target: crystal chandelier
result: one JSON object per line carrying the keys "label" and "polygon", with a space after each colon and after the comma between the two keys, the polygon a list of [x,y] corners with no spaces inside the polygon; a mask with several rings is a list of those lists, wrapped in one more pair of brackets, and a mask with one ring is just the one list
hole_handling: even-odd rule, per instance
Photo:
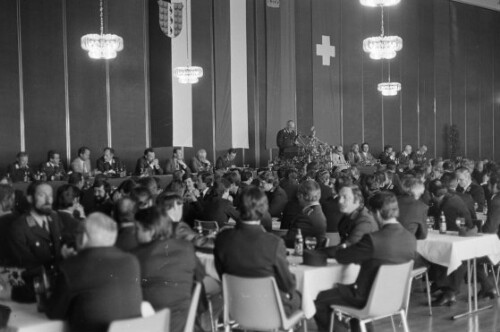
{"label": "crystal chandelier", "polygon": [[275,8],[279,8],[280,6],[280,0],[266,0],[266,4],[268,7]]}
{"label": "crystal chandelier", "polygon": [[401,84],[398,82],[391,82],[390,75],[390,62],[388,62],[388,81],[386,82],[379,83],[377,87],[383,96],[396,96],[401,89]]}
{"label": "crystal chandelier", "polygon": [[360,0],[361,5],[369,7],[372,7],[385,6],[385,7],[397,5],[400,1],[401,0]]}
{"label": "crystal chandelier", "polygon": [[189,1],[191,0],[186,0],[186,35],[187,41],[186,45],[187,49],[187,66],[176,67],[173,72],[173,76],[177,78],[179,83],[184,84],[193,84],[198,82],[203,75],[203,69],[198,66],[192,66],[189,59],[190,55],[190,47],[189,49],[190,44],[189,20]]}
{"label": "crystal chandelier", "polygon": [[403,42],[401,38],[397,36],[384,36],[384,27],[383,6],[381,6],[381,35],[376,37],[371,37],[364,39],[363,44],[363,50],[369,54],[370,58],[377,60],[382,59],[391,59],[395,57],[397,52],[401,50],[403,46]]}
{"label": "crystal chandelier", "polygon": [[103,2],[104,1],[100,0],[100,34],[88,34],[81,37],[81,47],[88,52],[89,57],[93,59],[112,59],[117,56],[117,52],[123,50],[123,38],[117,35],[113,34],[104,34],[103,11]]}
{"label": "crystal chandelier", "polygon": [[398,93],[401,89],[401,84],[397,82],[384,82],[378,84],[378,91],[380,91],[383,96],[394,96],[398,94]]}

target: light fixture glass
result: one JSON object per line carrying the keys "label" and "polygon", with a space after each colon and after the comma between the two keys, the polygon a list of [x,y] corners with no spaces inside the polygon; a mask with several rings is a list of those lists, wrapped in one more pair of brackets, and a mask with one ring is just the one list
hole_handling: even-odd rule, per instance
{"label": "light fixture glass", "polygon": [[383,7],[381,7],[381,35],[374,37],[370,37],[363,40],[363,50],[369,54],[370,58],[377,60],[382,59],[391,59],[395,57],[397,52],[401,50],[403,46],[403,40],[398,36],[384,36],[384,24]]}
{"label": "light fixture glass", "polygon": [[189,1],[191,0],[186,0],[186,30],[187,46],[186,44],[187,52],[187,65],[174,68],[173,76],[177,78],[179,83],[184,84],[193,84],[198,82],[199,78],[203,77],[203,71],[202,67],[196,66],[191,66],[190,55],[190,45],[189,16]]}
{"label": "light fixture glass", "polygon": [[398,82],[384,82],[378,84],[378,91],[380,91],[383,96],[394,96],[398,94],[398,93],[401,89],[401,84]]}
{"label": "light fixture glass", "polygon": [[401,0],[360,0],[361,5],[369,7],[371,7],[386,6],[384,7],[393,6],[399,4]]}
{"label": "light fixture glass", "polygon": [[280,6],[280,0],[266,0],[266,4],[268,7],[275,8],[279,8]]}
{"label": "light fixture glass", "polygon": [[93,59],[112,59],[116,57],[119,51],[123,50],[123,38],[117,35],[113,34],[104,34],[103,11],[103,2],[104,1],[100,0],[100,34],[88,34],[81,37],[81,47],[88,52],[89,57]]}

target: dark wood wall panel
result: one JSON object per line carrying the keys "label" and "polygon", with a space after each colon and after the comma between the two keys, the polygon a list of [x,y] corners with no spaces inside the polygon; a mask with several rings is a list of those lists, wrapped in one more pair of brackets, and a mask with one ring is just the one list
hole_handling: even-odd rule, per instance
{"label": "dark wood wall panel", "polygon": [[312,70],[313,56],[314,52],[312,38],[312,0],[299,0],[295,2],[295,14],[301,19],[296,19],[295,24],[295,35],[300,37],[296,39],[296,60],[296,93],[297,123],[298,132],[308,132],[313,124],[313,93]]}
{"label": "dark wood wall panel", "polygon": [[109,69],[111,119],[112,145],[126,163],[129,169],[134,168],[136,159],[141,156],[146,144],[146,114],[145,109],[146,101],[145,88],[144,57],[146,44],[143,39],[144,33],[148,27],[144,25],[144,2],[136,0],[108,0],[108,31],[124,38],[124,49],[118,54],[117,58],[110,62]]}
{"label": "dark wood wall panel", "polygon": [[159,25],[159,10],[157,1],[153,0],[148,0],[149,14],[148,22],[149,28],[149,74],[150,82],[149,86],[150,92],[150,113],[151,135],[151,145],[154,147],[163,147],[172,145],[172,70],[171,47],[171,39],[162,32]]}
{"label": "dark wood wall panel", "polygon": [[[344,143],[347,152],[349,146],[354,143],[359,143],[362,139],[363,134],[362,129],[363,91],[363,61],[364,53],[362,50],[362,42],[364,38],[363,31],[363,12],[359,7],[358,1],[342,0],[342,22],[344,22],[341,33],[343,42],[339,51],[341,59],[342,73],[343,99],[343,127]],[[356,24],[349,24],[352,22],[360,22]]]}
{"label": "dark wood wall panel", "polygon": [[4,46],[0,48],[0,71],[2,74],[0,78],[0,143],[0,175],[4,173],[8,164],[14,161],[15,155],[20,149],[20,115],[19,82],[18,40],[17,25],[17,6],[16,1],[0,1],[0,44]]}
{"label": "dark wood wall panel", "polygon": [[436,141],[434,142],[436,147],[436,156],[446,156],[446,126],[450,123],[451,107],[451,99],[450,95],[451,91],[450,78],[451,73],[450,56],[450,41],[449,43],[450,33],[449,1],[436,1],[434,5],[434,60],[434,90],[436,118]]}
{"label": "dark wood wall panel", "polygon": [[214,64],[215,86],[215,109],[216,147],[218,154],[222,154],[223,151],[231,147],[232,134],[231,131],[231,83],[230,72],[231,66],[230,37],[230,0],[219,0],[214,2]]}
{"label": "dark wood wall panel", "polygon": [[69,102],[71,146],[72,158],[76,157],[79,146],[88,146],[92,151],[91,159],[95,161],[100,155],[102,148],[107,145],[106,100],[106,78],[105,61],[90,59],[88,55],[80,46],[80,40],[83,35],[90,33],[99,33],[99,3],[92,1],[67,1],[67,10],[66,14],[67,22]]}
{"label": "dark wood wall panel", "polygon": [[[394,149],[398,150],[400,149],[399,145],[401,134],[401,92],[396,96],[382,98],[383,124],[383,145],[392,145]],[[401,11],[401,6],[387,7],[386,26],[388,33],[396,35],[401,35],[402,31],[402,23],[403,21]],[[401,57],[397,56],[395,58],[385,62],[383,77],[386,80],[390,73],[391,81],[402,83],[401,82]],[[405,89],[404,85],[402,88]]]}
{"label": "dark wood wall panel", "polygon": [[192,0],[192,22],[197,22],[192,27],[191,31],[193,40],[192,47],[192,60],[194,65],[201,66],[204,72],[204,76],[198,83],[193,85],[193,137],[194,153],[200,148],[206,149],[208,158],[213,160],[214,138],[213,121],[214,117],[212,104],[213,86],[212,66],[213,60],[212,53],[213,47],[212,28],[213,24],[212,17],[213,0]]}
{"label": "dark wood wall panel", "polygon": [[252,0],[246,0],[247,19],[246,23],[247,33],[247,76],[248,98],[248,115],[249,137],[249,148],[245,152],[244,164],[249,163],[255,166],[257,153],[259,147],[255,146],[258,144],[258,131],[255,130],[258,118],[258,115],[256,118],[256,112],[259,112],[258,103],[258,98],[257,75],[256,70],[258,61],[255,55],[257,50],[256,39],[256,2]]}
{"label": "dark wood wall panel", "polygon": [[433,64],[434,45],[433,38],[423,37],[433,35],[434,13],[434,0],[420,0],[418,9],[420,18],[418,28],[419,41],[418,48],[419,69],[418,86],[418,99],[419,103],[418,107],[420,116],[420,145],[427,145],[429,155],[434,155],[435,128],[434,97],[434,62]]}
{"label": "dark wood wall panel", "polygon": [[[492,97],[494,102],[493,117],[494,121],[493,122],[494,127],[493,130],[493,144],[494,142],[493,151],[493,155],[492,157],[495,161],[500,155],[497,151],[500,147],[500,134],[496,133],[500,129],[500,125],[498,122],[500,119],[500,64],[497,59],[500,59],[500,34],[496,33],[492,39],[494,46],[493,54],[493,58],[496,59],[493,64],[492,77],[493,90],[493,95]],[[499,31],[500,27],[500,23],[499,20],[496,20],[496,29],[491,31]]]}
{"label": "dark wood wall panel", "polygon": [[265,13],[266,9],[266,0],[250,0],[256,2],[255,12],[256,32],[256,40],[255,42],[257,47],[256,58],[257,62],[256,75],[257,79],[258,101],[259,109],[257,125],[255,129],[259,137],[260,149],[260,154],[256,156],[258,159],[260,165],[266,164],[268,159],[268,154],[266,142],[266,116],[268,111],[267,108],[267,64],[266,59],[267,55],[266,38],[266,17]]}
{"label": "dark wood wall panel", "polygon": [[23,54],[22,58],[23,66],[25,127],[26,149],[30,154],[30,161],[33,166],[38,166],[41,162],[46,161],[46,154],[48,150],[53,149],[57,150],[62,154],[66,150],[65,127],[65,102],[63,54],[64,55],[62,25],[63,20],[62,5],[62,0],[42,0],[38,1],[21,1],[21,26]]}
{"label": "dark wood wall panel", "polygon": [[[370,58],[368,53],[364,53],[363,60],[363,83],[364,135],[364,141],[370,145],[371,152],[377,154],[381,151],[382,147],[382,101],[383,97],[377,89],[377,85],[388,78],[382,75],[382,71],[385,60],[374,60]],[[371,36],[376,36],[380,35],[381,23],[381,15],[380,8],[374,8],[362,7],[364,20],[363,31],[364,38]],[[358,48],[362,49],[362,44],[358,44]]]}
{"label": "dark wood wall panel", "polygon": [[402,15],[405,23],[400,34],[403,39],[403,50],[397,55],[401,57],[402,85],[402,90],[401,94],[402,102],[402,149],[406,144],[410,144],[415,148],[418,144],[419,130],[418,97],[418,72],[419,68],[418,49],[418,27],[419,23],[417,17],[419,0],[410,0],[405,2],[405,6],[402,9]]}

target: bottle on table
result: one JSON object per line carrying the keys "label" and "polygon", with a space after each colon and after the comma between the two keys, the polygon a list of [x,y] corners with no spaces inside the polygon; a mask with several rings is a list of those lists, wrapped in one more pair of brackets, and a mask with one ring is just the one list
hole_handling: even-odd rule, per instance
{"label": "bottle on table", "polygon": [[446,219],[444,213],[445,212],[441,212],[439,227],[439,233],[442,234],[446,234],[447,230]]}
{"label": "bottle on table", "polygon": [[297,232],[295,239],[295,247],[294,245],[295,251],[295,255],[300,256],[304,255],[303,254],[303,249],[304,243],[302,233],[300,227],[299,229],[298,227]]}

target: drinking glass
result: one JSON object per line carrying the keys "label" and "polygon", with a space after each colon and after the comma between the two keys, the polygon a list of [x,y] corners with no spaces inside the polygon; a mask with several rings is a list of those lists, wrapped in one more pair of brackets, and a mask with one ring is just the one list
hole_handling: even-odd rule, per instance
{"label": "drinking glass", "polygon": [[435,221],[434,218],[435,217],[429,216],[427,219],[427,226],[428,230],[433,230]]}
{"label": "drinking glass", "polygon": [[314,250],[316,247],[317,243],[317,239],[314,237],[305,237],[305,245],[308,250]]}

